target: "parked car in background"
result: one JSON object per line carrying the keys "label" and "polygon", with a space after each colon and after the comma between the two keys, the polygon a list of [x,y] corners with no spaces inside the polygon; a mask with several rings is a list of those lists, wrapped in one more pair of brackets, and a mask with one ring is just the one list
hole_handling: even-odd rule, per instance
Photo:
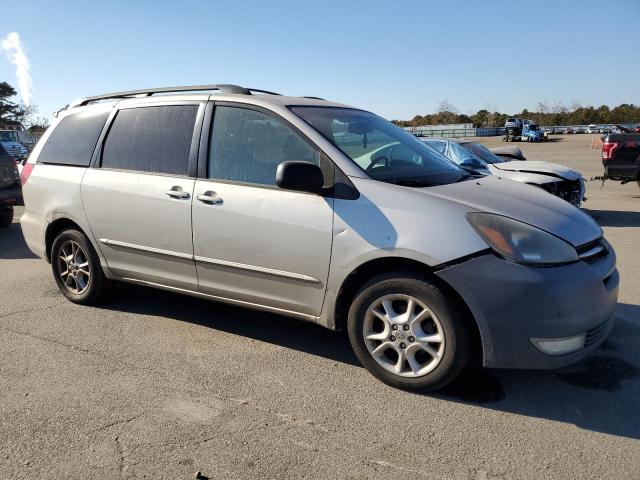
{"label": "parked car in background", "polygon": [[0,144],[0,228],[8,227],[12,223],[14,214],[14,206],[22,204],[22,198],[20,177],[18,171],[17,163],[13,157],[9,155],[5,148]]}
{"label": "parked car in background", "polygon": [[621,133],[609,133],[602,138],[603,142],[602,149],[602,159],[604,170],[604,176],[609,179],[620,181],[624,183],[635,181],[640,185],[640,133]]}
{"label": "parked car in background", "polygon": [[515,146],[496,147],[492,147],[488,149],[496,155],[508,161],[515,160],[520,160],[524,161],[526,158],[522,151],[519,147],[514,145]]}
{"label": "parked car in background", "polygon": [[571,127],[566,127],[563,133],[566,134],[573,134],[575,133],[573,128]]}
{"label": "parked car in background", "polygon": [[598,128],[595,124],[591,124],[587,126],[586,131],[585,133],[590,134],[598,133]]}
{"label": "parked car in background", "polygon": [[52,264],[52,274],[62,294],[72,302],[91,305],[105,296],[114,280],[140,284],[299,318],[333,329],[346,329],[356,356],[371,373],[388,384],[409,389],[438,389],[456,378],[476,353],[486,367],[554,368],[577,361],[596,348],[608,335],[617,303],[619,277],[614,252],[592,217],[545,192],[492,176],[480,176],[467,172],[404,130],[370,112],[321,99],[282,96],[231,85],[203,85],[122,92],[83,99],[62,112],[31,154],[23,172],[26,208],[20,222],[28,248]]}
{"label": "parked car in background", "polygon": [[586,190],[581,173],[558,164],[542,161],[510,161],[496,155],[482,144],[472,141],[432,137],[423,139],[423,141],[461,167],[473,172],[488,175],[494,175],[538,187],[580,208]]}
{"label": "parked car in background", "polygon": [[8,153],[10,155],[18,162],[26,160],[28,153],[27,149],[23,146],[21,142],[19,141],[18,132],[14,130],[0,130],[0,143]]}

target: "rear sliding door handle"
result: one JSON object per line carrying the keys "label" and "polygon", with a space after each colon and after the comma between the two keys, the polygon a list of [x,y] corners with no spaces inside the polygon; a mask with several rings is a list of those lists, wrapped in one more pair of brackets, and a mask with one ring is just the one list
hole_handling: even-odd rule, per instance
{"label": "rear sliding door handle", "polygon": [[215,205],[219,205],[223,203],[223,200],[213,191],[208,191],[201,194],[196,195],[196,199],[201,202]]}
{"label": "rear sliding door handle", "polygon": [[181,187],[171,187],[173,188],[164,192],[164,193],[169,196],[173,198],[180,199],[190,199],[190,195],[187,191],[183,191]]}

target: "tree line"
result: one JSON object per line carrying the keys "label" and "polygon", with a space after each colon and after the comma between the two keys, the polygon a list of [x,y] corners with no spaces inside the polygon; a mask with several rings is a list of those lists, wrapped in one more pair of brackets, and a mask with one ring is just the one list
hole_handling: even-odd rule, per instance
{"label": "tree line", "polygon": [[514,117],[534,120],[540,125],[574,125],[640,123],[640,106],[624,103],[613,108],[603,105],[597,108],[590,106],[583,106],[575,101],[568,107],[559,102],[551,105],[546,102],[541,102],[537,104],[535,111],[530,111],[526,108],[516,114],[509,114],[482,109],[473,114],[462,114],[451,104],[445,100],[438,105],[437,113],[422,115],[416,115],[412,120],[392,120],[396,124],[403,127],[415,127],[419,126],[464,123],[472,123],[475,128],[488,127],[503,127],[507,119]]}
{"label": "tree line", "polygon": [[26,106],[19,102],[11,100],[17,95],[16,91],[8,82],[0,82],[0,129],[27,130],[39,130],[46,129],[50,122],[45,118],[37,116],[38,110],[35,105]]}

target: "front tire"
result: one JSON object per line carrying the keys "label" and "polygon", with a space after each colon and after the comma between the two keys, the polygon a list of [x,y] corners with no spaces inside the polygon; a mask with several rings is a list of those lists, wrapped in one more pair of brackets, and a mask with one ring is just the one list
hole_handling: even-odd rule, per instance
{"label": "front tire", "polygon": [[378,379],[391,386],[403,389],[429,391],[440,389],[458,377],[471,358],[472,345],[469,324],[464,310],[427,277],[400,272],[379,275],[366,284],[357,294],[350,308],[348,319],[348,334],[354,352],[364,367]]}
{"label": "front tire", "polygon": [[13,207],[10,207],[6,208],[0,209],[0,228],[6,228],[10,226],[12,224],[14,216],[14,211]]}
{"label": "front tire", "polygon": [[93,304],[104,298],[110,289],[111,283],[106,277],[100,265],[99,257],[85,234],[78,230],[71,229],[62,232],[56,237],[52,245],[50,256],[54,278],[62,294],[72,302],[85,305]]}

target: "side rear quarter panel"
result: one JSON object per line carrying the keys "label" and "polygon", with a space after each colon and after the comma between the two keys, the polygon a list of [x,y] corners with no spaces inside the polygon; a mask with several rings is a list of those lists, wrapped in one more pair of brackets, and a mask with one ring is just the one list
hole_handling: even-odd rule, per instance
{"label": "side rear quarter panel", "polygon": [[[66,219],[78,225],[89,238],[97,252],[106,274],[110,275],[103,257],[97,245],[86,218],[81,195],[81,184],[88,167],[57,165],[52,165],[37,163],[41,152],[55,128],[66,115],[65,114],[55,120],[37,144],[29,158],[28,163],[33,165],[33,169],[26,183],[22,188],[25,207],[25,211],[20,221],[25,240],[31,251],[42,259],[47,258],[46,245],[46,233],[49,226],[57,220]],[[107,110],[113,107],[109,105],[100,105],[89,108]],[[70,110],[67,114],[78,113],[74,110]]]}
{"label": "side rear quarter panel", "polygon": [[77,224],[89,237],[95,248],[95,241],[92,235],[84,212],[81,195],[81,183],[87,168],[56,165],[37,164],[31,174],[24,188],[25,204],[25,212],[21,220],[23,232],[29,248],[37,255],[42,258],[46,258],[45,239],[47,228],[55,221],[61,219],[67,219]]}

